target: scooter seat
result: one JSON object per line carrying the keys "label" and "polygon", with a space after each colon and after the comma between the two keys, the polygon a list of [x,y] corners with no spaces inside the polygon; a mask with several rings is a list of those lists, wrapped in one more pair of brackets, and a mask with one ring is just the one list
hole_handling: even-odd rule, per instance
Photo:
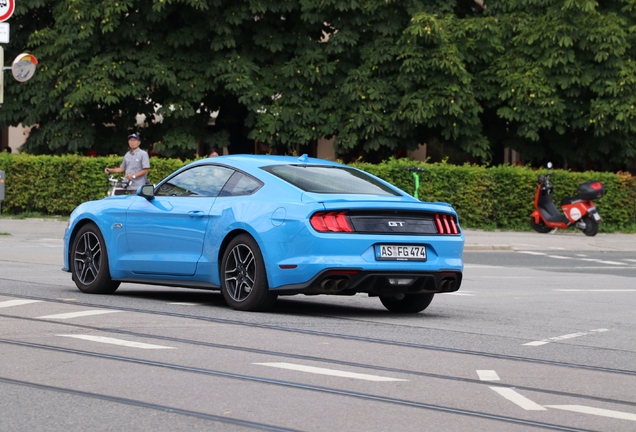
{"label": "scooter seat", "polygon": [[581,199],[578,197],[564,197],[563,199],[562,197],[560,204],[563,205],[571,204],[576,201],[578,201]]}

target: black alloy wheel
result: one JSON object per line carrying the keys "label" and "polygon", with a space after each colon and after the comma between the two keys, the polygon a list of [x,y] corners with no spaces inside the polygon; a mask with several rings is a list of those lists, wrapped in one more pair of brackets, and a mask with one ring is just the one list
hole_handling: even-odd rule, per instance
{"label": "black alloy wheel", "polygon": [[417,313],[426,309],[430,304],[434,296],[434,293],[424,293],[422,294],[395,294],[391,296],[380,296],[380,300],[382,303],[389,311],[397,313]]}
{"label": "black alloy wheel", "polygon": [[72,277],[76,285],[82,292],[94,294],[108,294],[112,293],[119,287],[120,283],[112,280],[109,272],[107,251],[103,237],[97,226],[92,223],[89,223],[80,228],[74,237],[71,248],[70,264]]}
{"label": "black alloy wheel", "polygon": [[547,233],[551,231],[552,229],[546,225],[545,225],[544,221],[540,219],[540,220],[538,224],[536,223],[533,217],[531,217],[530,222],[530,224],[533,229],[534,230],[539,233]]}
{"label": "black alloy wheel", "polygon": [[582,230],[585,235],[588,236],[595,236],[598,232],[598,222],[592,217],[588,215],[587,215],[582,218],[582,221],[586,224],[586,228]]}
{"label": "black alloy wheel", "polygon": [[272,307],[278,295],[269,289],[264,263],[260,249],[254,239],[246,234],[241,234],[230,242],[224,252],[221,264],[221,290],[225,300],[234,309],[246,311],[264,311]]}

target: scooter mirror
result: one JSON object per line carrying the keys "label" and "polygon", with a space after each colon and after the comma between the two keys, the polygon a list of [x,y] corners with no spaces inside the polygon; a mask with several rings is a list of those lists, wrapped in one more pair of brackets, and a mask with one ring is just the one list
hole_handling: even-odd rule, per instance
{"label": "scooter mirror", "polygon": [[550,162],[547,163],[547,168],[550,169],[553,167],[552,163]]}

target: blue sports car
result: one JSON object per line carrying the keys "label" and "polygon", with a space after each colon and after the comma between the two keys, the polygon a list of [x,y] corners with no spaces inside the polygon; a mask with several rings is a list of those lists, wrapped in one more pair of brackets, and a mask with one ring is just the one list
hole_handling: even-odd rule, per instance
{"label": "blue sports car", "polygon": [[113,293],[122,282],[218,290],[233,309],[259,311],[269,309],[279,295],[314,294],[349,295],[364,293],[376,297],[391,312],[418,313],[429,305],[435,293],[457,291],[462,281],[464,239],[456,213],[449,204],[421,202],[394,186],[364,171],[330,161],[306,157],[232,155],[198,160],[178,170],[156,185],[142,185],[135,194],[114,196],[81,204],[72,213],[64,238],[64,270],[70,272],[77,287],[85,293]]}

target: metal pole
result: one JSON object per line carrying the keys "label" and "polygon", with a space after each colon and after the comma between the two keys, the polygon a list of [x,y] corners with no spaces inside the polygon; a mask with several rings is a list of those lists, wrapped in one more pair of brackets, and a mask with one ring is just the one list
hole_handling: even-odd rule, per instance
{"label": "metal pole", "polygon": [[4,72],[4,50],[2,46],[0,46],[0,104],[3,104],[4,100],[4,78],[3,80]]}

